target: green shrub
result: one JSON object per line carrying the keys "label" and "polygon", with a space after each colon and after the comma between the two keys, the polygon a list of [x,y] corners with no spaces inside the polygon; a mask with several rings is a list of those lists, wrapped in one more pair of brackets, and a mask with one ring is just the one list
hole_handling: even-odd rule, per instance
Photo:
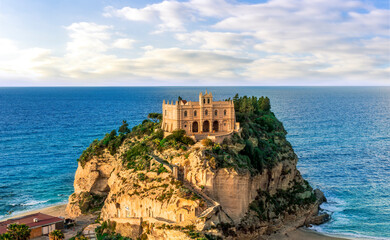
{"label": "green shrub", "polygon": [[164,164],[160,164],[157,172],[159,174],[166,172],[168,172],[166,168],[162,165]]}
{"label": "green shrub", "polygon": [[205,146],[213,146],[214,144],[212,140],[207,138],[206,138],[202,140],[201,139],[201,143]]}
{"label": "green shrub", "polygon": [[194,140],[186,135],[186,134],[185,130],[176,130],[171,133],[173,134],[171,134],[165,138],[166,140],[164,143],[167,141],[172,142],[178,142],[182,143],[186,145],[191,145],[195,144]]}
{"label": "green shrub", "polygon": [[118,132],[121,134],[125,134],[130,133],[130,129],[128,127],[129,125],[126,120],[123,120],[122,125],[119,129]]}
{"label": "green shrub", "polygon": [[78,204],[80,209],[83,214],[92,213],[101,210],[102,206],[103,207],[106,196],[102,196],[88,192],[81,192],[79,196],[80,198],[79,202],[76,204]]}
{"label": "green shrub", "polygon": [[154,138],[157,139],[161,140],[162,139],[164,138],[164,131],[161,129],[157,129],[154,134]]}
{"label": "green shrub", "polygon": [[161,121],[163,117],[161,113],[149,113],[147,117],[150,119],[151,119],[155,122]]}
{"label": "green shrub", "polygon": [[147,177],[144,173],[138,173],[138,175],[137,176],[140,181],[144,181],[148,178]]}

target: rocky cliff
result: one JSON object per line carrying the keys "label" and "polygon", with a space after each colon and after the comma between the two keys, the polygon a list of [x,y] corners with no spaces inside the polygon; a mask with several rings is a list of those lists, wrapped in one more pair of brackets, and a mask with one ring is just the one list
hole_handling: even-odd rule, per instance
{"label": "rocky cliff", "polygon": [[[222,144],[216,144],[207,139],[196,143],[181,130],[165,137],[157,120],[147,120],[129,131],[125,122],[118,136],[114,130],[100,141],[94,141],[80,158],[74,184],[75,191],[70,197],[66,212],[73,217],[90,212],[100,212],[100,220],[115,223],[114,232],[131,238],[166,239],[214,239],[223,238],[242,239],[247,238],[252,239],[278,232],[282,232],[305,225],[321,223],[329,217],[325,215],[318,216],[319,206],[325,199],[321,191],[312,189],[307,181],[302,178],[296,167],[298,159],[291,146],[285,137],[286,133],[282,125],[268,109],[262,109],[259,102],[264,100],[253,98],[249,101],[242,98],[235,99],[237,120],[241,123],[242,130],[226,139]],[[253,108],[242,107],[246,101],[253,103]]]}

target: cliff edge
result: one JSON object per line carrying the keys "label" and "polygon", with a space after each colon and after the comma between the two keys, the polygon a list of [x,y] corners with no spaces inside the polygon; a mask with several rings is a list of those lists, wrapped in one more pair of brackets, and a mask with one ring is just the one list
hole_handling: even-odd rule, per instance
{"label": "cliff edge", "polygon": [[148,239],[257,239],[277,232],[282,233],[305,225],[320,224],[329,218],[328,214],[318,215],[320,203],[327,200],[319,189],[313,190],[307,181],[303,179],[296,167],[298,159],[286,137],[287,132],[271,111],[268,98],[242,97],[235,96],[234,100],[237,122],[241,123],[241,130],[218,144],[207,138],[197,143],[182,130],[178,130],[167,136],[161,128],[161,116],[157,114],[149,114],[150,118],[130,131],[125,120],[119,130],[119,134],[114,130],[101,140],[95,140],[83,153],[78,160],[79,165],[76,172],[74,185],[75,191],[69,198],[67,213],[74,217],[91,212],[98,212],[103,226],[98,229],[99,234],[119,234],[126,237]]}

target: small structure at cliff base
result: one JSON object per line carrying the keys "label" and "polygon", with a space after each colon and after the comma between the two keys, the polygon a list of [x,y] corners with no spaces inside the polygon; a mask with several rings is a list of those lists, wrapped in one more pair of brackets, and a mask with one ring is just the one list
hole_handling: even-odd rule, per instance
{"label": "small structure at cliff base", "polygon": [[231,134],[240,130],[240,123],[236,121],[234,103],[232,100],[224,101],[213,101],[213,97],[212,93],[206,90],[205,94],[199,92],[199,101],[197,102],[188,101],[179,99],[178,101],[171,102],[163,100],[162,108],[163,112],[163,118],[161,128],[165,131],[166,135],[176,130],[182,129],[186,131],[186,134],[192,137],[196,141],[206,138],[208,138],[216,142],[220,143],[227,137],[231,135]]}
{"label": "small structure at cliff base", "polygon": [[30,238],[41,237],[39,236],[47,235],[51,232],[57,229],[64,229],[64,220],[60,218],[41,213],[38,213],[32,214],[15,218],[9,219],[5,221],[0,222],[0,235],[6,233],[7,229],[10,224],[25,224],[31,229]]}

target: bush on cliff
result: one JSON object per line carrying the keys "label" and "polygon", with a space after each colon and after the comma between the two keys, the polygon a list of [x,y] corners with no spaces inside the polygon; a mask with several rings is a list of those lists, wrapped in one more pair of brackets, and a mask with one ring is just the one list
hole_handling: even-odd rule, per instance
{"label": "bush on cliff", "polygon": [[126,120],[123,120],[123,124],[122,125],[119,129],[118,132],[121,134],[125,134],[130,133],[130,129],[128,127],[129,125]]}
{"label": "bush on cliff", "polygon": [[80,209],[83,214],[92,213],[98,211],[103,207],[106,196],[102,196],[98,195],[88,192],[81,192],[79,196],[79,201],[75,204],[78,204]]}
{"label": "bush on cliff", "polygon": [[107,149],[111,155],[114,155],[119,147],[123,142],[127,135],[121,134],[118,137],[116,130],[112,130],[110,133],[105,135],[105,137],[101,140],[94,140],[87,149],[83,151],[83,152],[78,160],[82,167],[84,167],[87,162],[95,156],[99,156],[103,154],[104,150]]}
{"label": "bush on cliff", "polygon": [[[270,102],[268,97],[239,97],[237,93],[233,100],[235,106],[236,116],[236,121],[241,123],[241,134],[233,134],[230,139],[225,139],[221,147],[208,152],[212,161],[212,165],[218,168],[229,167],[249,169],[253,173],[261,172],[266,168],[271,169],[280,159],[278,159],[278,153],[282,152],[285,145],[289,145],[285,138],[286,132],[282,124],[270,110],[271,108]],[[243,149],[237,152],[232,145],[243,145]]]}
{"label": "bush on cliff", "polygon": [[146,135],[152,136],[153,139],[162,139],[164,135],[163,131],[160,128],[160,123],[155,122],[148,120],[144,120],[141,125],[134,126],[131,132],[128,127],[128,123],[124,120],[118,131],[120,133],[118,136],[116,130],[112,130],[110,133],[106,134],[102,140],[94,140],[86,150],[84,150],[78,160],[82,167],[90,160],[95,156],[100,156],[105,152],[106,148],[111,155],[115,155],[117,151],[122,144],[126,138],[136,137],[140,139]]}
{"label": "bush on cliff", "polygon": [[132,240],[131,238],[125,237],[115,232],[116,227],[116,223],[108,220],[109,221],[104,221],[101,225],[95,229],[95,232],[98,240]]}
{"label": "bush on cliff", "polygon": [[302,182],[298,182],[294,181],[294,185],[288,189],[284,190],[278,189],[275,194],[271,195],[269,192],[265,191],[258,190],[258,195],[254,201],[250,205],[250,210],[255,212],[260,220],[265,221],[279,216],[286,212],[290,214],[294,213],[301,207],[315,202],[316,198],[313,192],[311,187],[306,181]]}
{"label": "bush on cliff", "polygon": [[191,145],[195,144],[194,140],[186,135],[186,134],[185,130],[175,130],[170,135],[166,137],[167,141],[174,141],[182,143],[186,145]]}
{"label": "bush on cliff", "polygon": [[147,117],[155,122],[162,121],[163,115],[160,113],[149,113]]}

